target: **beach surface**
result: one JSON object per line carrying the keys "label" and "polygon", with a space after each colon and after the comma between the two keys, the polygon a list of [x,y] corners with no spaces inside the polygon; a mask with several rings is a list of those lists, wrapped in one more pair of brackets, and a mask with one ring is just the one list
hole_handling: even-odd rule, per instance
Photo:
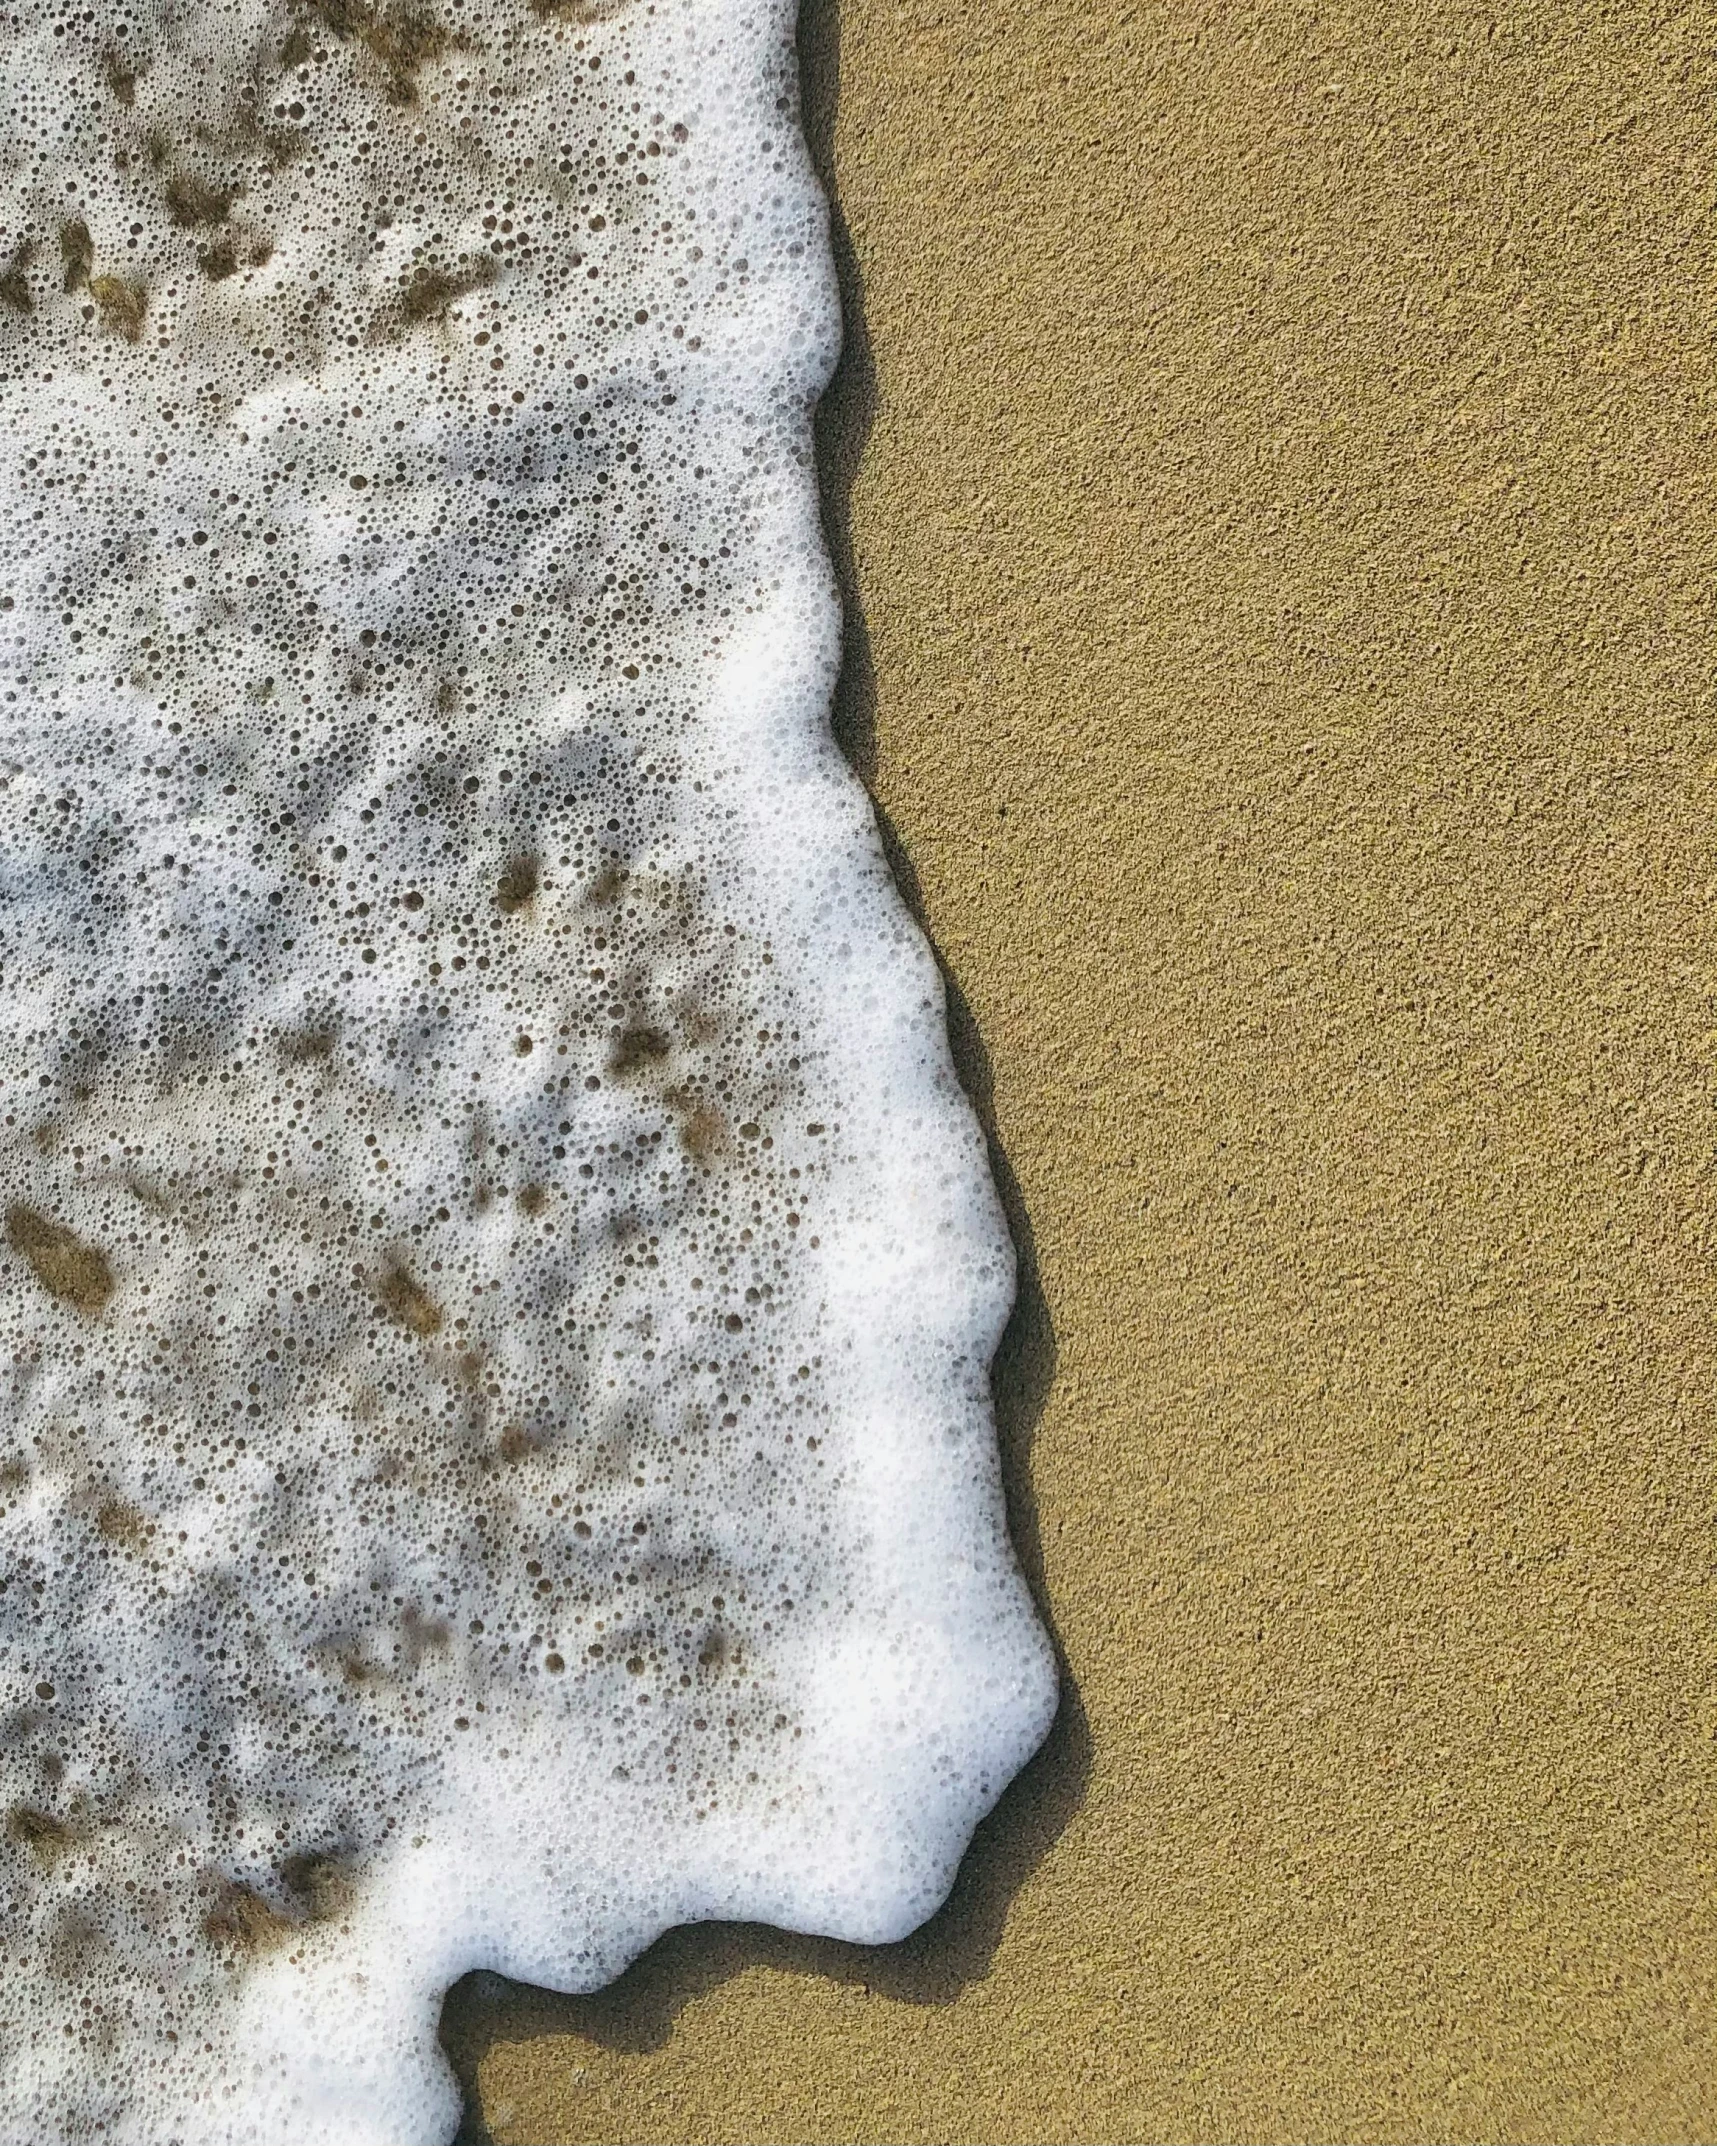
{"label": "beach surface", "polygon": [[1712,38],[1699,11],[1646,6],[1073,6],[1066,0],[809,0],[809,130],[838,200],[855,337],[822,426],[832,541],[857,610],[838,717],[952,982],[957,1055],[991,1132],[1026,1271],[997,1382],[1017,1541],[1065,1657],[1065,1711],[1048,1747],[981,1833],[953,1902],[920,1937],[887,1954],[732,1928],[672,1937],[605,1996],[574,2003],[466,1984],[449,2007],[447,2042],[477,2094],[466,2137],[510,2141],[1710,2140],[1717,2129],[1717,709],[1713,709]]}

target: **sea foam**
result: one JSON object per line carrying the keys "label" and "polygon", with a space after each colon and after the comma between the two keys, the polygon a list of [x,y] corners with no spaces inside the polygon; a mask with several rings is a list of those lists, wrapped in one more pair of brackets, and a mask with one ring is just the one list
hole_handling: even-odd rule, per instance
{"label": "sea foam", "polygon": [[724,1915],[887,1941],[935,1908],[974,1825],[1047,1727],[1054,1670],[1008,1546],[986,1379],[1013,1272],[979,1132],[950,1072],[940,983],[826,725],[840,626],[818,525],[809,420],[839,339],[824,210],[799,134],[788,6],[677,0],[617,12],[571,0],[107,0],[57,11],[35,0],[0,18],[0,1636],[0,2134],[9,2140],[424,2142],[452,2135],[457,2095],[434,2038],[441,1992],[478,1965],[567,1989],[596,1986],[673,1922]]}

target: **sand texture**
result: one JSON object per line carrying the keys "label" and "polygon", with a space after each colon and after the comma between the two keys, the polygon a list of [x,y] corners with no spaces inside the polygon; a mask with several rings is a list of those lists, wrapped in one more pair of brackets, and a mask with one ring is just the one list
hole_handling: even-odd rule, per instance
{"label": "sand texture", "polygon": [[1712,701],[1716,49],[1709,12],[1650,6],[1074,6],[1067,0],[810,0],[811,128],[839,198],[856,335],[823,428],[832,528],[857,615],[839,715],[954,984],[961,1060],[992,1130],[1029,1271],[997,1380],[1021,1551],[1065,1651],[1070,1699],[1050,1746],[982,1834],[952,1907],[894,1955],[732,1930],[672,1938],[608,1996],[575,2005],[466,1985],[450,2008],[448,2040],[482,2094],[467,2135],[506,2141],[1709,2140],[1717,2135],[1717,1460],[1717,710]]}

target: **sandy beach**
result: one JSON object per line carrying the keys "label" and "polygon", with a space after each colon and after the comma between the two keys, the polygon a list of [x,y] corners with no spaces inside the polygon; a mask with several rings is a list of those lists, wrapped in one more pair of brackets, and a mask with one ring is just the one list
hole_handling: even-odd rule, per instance
{"label": "sandy beach", "polygon": [[1062,0],[806,0],[808,130],[835,196],[853,337],[821,428],[829,524],[853,616],[838,718],[950,980],[958,1059],[988,1126],[1026,1272],[996,1383],[1017,1542],[1067,1666],[1061,1722],[979,1837],[952,1903],[921,1936],[887,1953],[733,1928],[672,1936],[611,1992],[576,2003],[463,1985],[446,2036],[477,2096],[465,2137],[509,2141],[1709,2140],[1717,2131],[1717,1409],[1717,714],[1713,714],[1712,39],[1700,14],[1648,7],[1076,7]]}

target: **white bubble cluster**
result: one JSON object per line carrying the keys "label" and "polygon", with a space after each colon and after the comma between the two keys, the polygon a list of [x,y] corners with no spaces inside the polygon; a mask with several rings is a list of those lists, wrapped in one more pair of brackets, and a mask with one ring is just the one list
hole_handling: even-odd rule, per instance
{"label": "white bubble cluster", "polygon": [[1046,1727],[1054,1676],[1006,1543],[986,1382],[1012,1269],[978,1134],[948,1068],[940,986],[825,727],[839,627],[818,531],[808,422],[837,338],[823,209],[800,141],[785,0],[421,0],[29,0],[0,19],[0,2127],[4,2139],[426,2141],[451,2134],[455,2096],[433,2038],[441,1990],[471,1966],[589,1988],[675,1920],[733,1914],[875,1940],[904,1933],[938,1901],[971,1828]]}

